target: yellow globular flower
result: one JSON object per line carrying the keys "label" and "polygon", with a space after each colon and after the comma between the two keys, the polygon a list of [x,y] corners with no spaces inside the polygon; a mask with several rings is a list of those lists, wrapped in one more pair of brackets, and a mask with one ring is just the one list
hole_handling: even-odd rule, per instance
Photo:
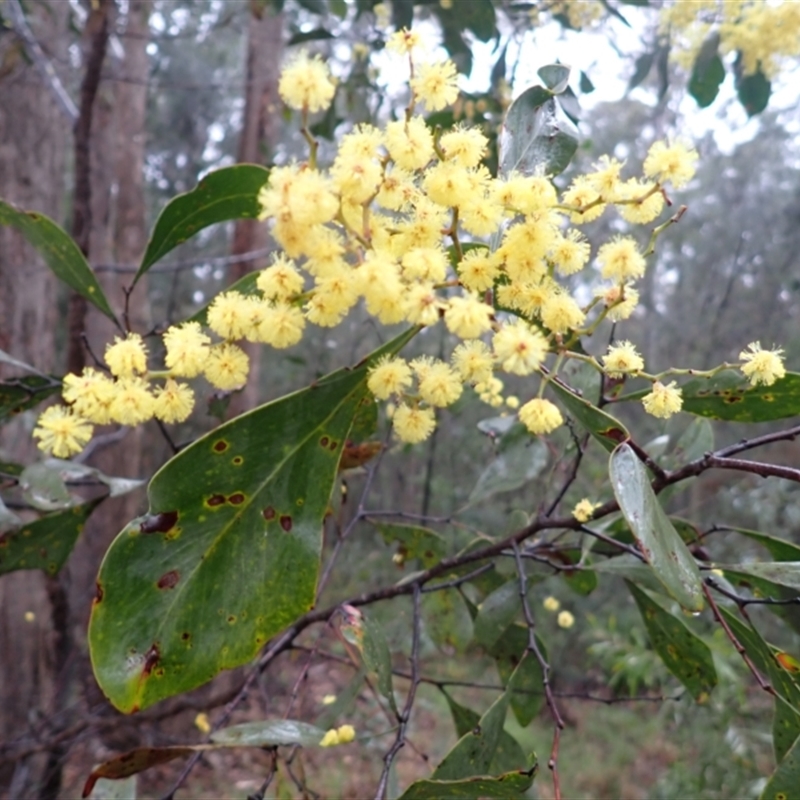
{"label": "yellow globular flower", "polygon": [[600,217],[607,206],[598,192],[585,176],[577,176],[563,195],[563,202],[567,205],[577,208],[570,215],[570,219],[574,224],[587,223]]}
{"label": "yellow globular flower", "polygon": [[407,120],[392,121],[386,124],[384,142],[391,158],[398,166],[405,170],[413,171],[424,168],[434,156],[434,141],[432,133],[421,116],[414,116]]}
{"label": "yellow globular flower", "polygon": [[540,313],[542,322],[552,333],[562,334],[579,327],[585,322],[585,315],[576,301],[566,293],[561,291],[552,293],[542,305]]}
{"label": "yellow globular flower", "polygon": [[485,237],[495,232],[501,225],[504,213],[502,206],[492,202],[481,195],[471,192],[467,196],[467,200],[460,203],[460,222],[463,229],[474,236]]}
{"label": "yellow globular flower", "polygon": [[451,357],[453,365],[461,377],[463,381],[474,384],[489,381],[492,377],[492,373],[494,360],[491,351],[485,343],[477,339],[473,339],[462,343],[456,347]]}
{"label": "yellow globular flower", "polygon": [[520,319],[504,325],[493,337],[492,344],[496,360],[506,372],[519,375],[528,375],[535,371],[541,364],[547,355],[548,343],[545,337],[537,330],[533,329]]}
{"label": "yellow globular flower", "polygon": [[557,619],[557,623],[561,628],[568,629],[574,625],[575,619],[572,613],[566,610],[562,610],[558,615]]}
{"label": "yellow globular flower", "polygon": [[393,395],[400,394],[412,384],[412,373],[411,368],[405,360],[398,357],[384,356],[369,370],[367,384],[369,389],[377,399],[386,400]]}
{"label": "yellow globular flower", "polygon": [[230,391],[240,388],[246,382],[249,370],[249,360],[247,355],[241,348],[229,342],[223,342],[212,347],[204,370],[205,378],[215,387],[224,391]]}
{"label": "yellow globular flower", "polygon": [[448,207],[459,206],[469,195],[470,186],[467,170],[457,163],[444,161],[433,165],[425,171],[422,187],[429,198],[440,205]]}
{"label": "yellow globular flower", "polygon": [[256,281],[256,286],[263,294],[266,299],[271,300],[275,299],[284,300],[290,299],[303,291],[305,281],[294,262],[283,254],[279,254],[274,260],[273,264],[260,272]]}
{"label": "yellow globular flower", "polygon": [[211,724],[208,716],[205,712],[201,712],[196,715],[194,722],[195,725],[202,733],[207,734],[211,732]]}
{"label": "yellow globular flower", "polygon": [[188,418],[194,408],[194,394],[191,388],[185,384],[181,384],[169,378],[163,387],[155,393],[154,416],[163,422],[170,423],[177,423],[182,422]]}
{"label": "yellow globular flower", "polygon": [[131,377],[137,374],[141,374],[147,372],[147,351],[141,336],[135,333],[128,333],[125,339],[115,338],[114,344],[107,345],[105,355],[105,360],[112,374],[116,377]]}
{"label": "yellow globular flower", "polygon": [[590,246],[579,231],[572,229],[564,236],[558,236],[552,245],[548,256],[560,274],[566,276],[574,274],[581,270],[589,260],[590,252]]}
{"label": "yellow globular flower", "polygon": [[459,399],[463,390],[463,385],[458,374],[451,366],[441,361],[436,361],[425,365],[424,371],[418,372],[419,380],[418,388],[420,395],[425,402],[432,406],[443,407],[451,405]]}
{"label": "yellow globular flower", "polygon": [[61,406],[51,406],[40,415],[32,435],[39,440],[38,445],[39,449],[58,458],[68,458],[72,455],[81,451],[91,438],[93,429],[91,424],[68,408]]}
{"label": "yellow globular flower", "polygon": [[628,222],[634,224],[646,224],[658,217],[665,205],[664,197],[661,191],[653,191],[655,184],[650,182],[644,182],[634,178],[625,182],[620,189],[617,200],[623,200],[636,201],[617,205],[617,210],[621,217]]}
{"label": "yellow globular flower", "polygon": [[607,313],[607,317],[610,321],[615,322],[621,321],[629,318],[633,313],[639,301],[639,293],[631,284],[626,284],[622,286],[617,285],[600,289],[596,293],[597,296],[602,298],[605,305],[608,309]]}
{"label": "yellow globular flower", "polygon": [[552,596],[549,596],[543,600],[543,607],[548,611],[553,613],[559,610],[560,606],[560,601],[556,598]]}
{"label": "yellow globular flower", "polygon": [[677,388],[674,381],[667,385],[662,384],[660,381],[656,381],[653,385],[652,391],[642,399],[643,406],[648,413],[656,417],[663,418],[668,418],[682,409],[682,396],[680,388]]}
{"label": "yellow globular flower", "polygon": [[579,522],[583,523],[589,521],[594,514],[594,510],[602,504],[596,503],[592,503],[589,499],[584,498],[575,505],[572,512],[572,516]]}
{"label": "yellow globular flower", "polygon": [[304,240],[308,233],[309,226],[330,222],[339,213],[340,201],[331,178],[305,165],[292,164],[284,167],[275,167],[271,170],[268,183],[259,190],[258,199],[261,205],[260,219],[274,218],[273,233],[290,256],[294,257],[287,244],[293,245],[291,249],[298,249],[293,238],[301,234]]}
{"label": "yellow globular flower", "polygon": [[207,324],[213,331],[226,340],[234,340],[244,338],[250,324],[249,313],[251,309],[252,298],[246,296],[237,291],[228,291],[220,294],[214,299],[207,312]]}
{"label": "yellow globular flower", "polygon": [[497,180],[493,182],[491,192],[494,200],[513,213],[519,213],[528,214],[554,206],[557,202],[557,196],[556,191],[549,179],[543,176],[525,176],[517,173],[513,173],[504,180]]}
{"label": "yellow globular flower", "polygon": [[427,439],[435,429],[435,416],[433,408],[425,408],[403,404],[398,406],[392,418],[392,422],[395,433],[402,442],[413,444],[419,443]]}
{"label": "yellow globular flower", "polygon": [[64,377],[62,395],[65,401],[71,404],[74,413],[95,424],[107,424],[111,421],[110,412],[110,407],[115,394],[115,383],[104,374],[90,367],[85,367],[81,375],[68,374]]}
{"label": "yellow globular flower", "polygon": [[401,262],[403,275],[407,280],[421,280],[439,283],[445,280],[449,263],[447,253],[440,247],[417,247],[409,250],[403,254]]}
{"label": "yellow globular flower", "polygon": [[439,144],[444,154],[445,159],[456,163],[463,167],[477,167],[488,150],[488,140],[478,128],[459,125],[454,128],[442,134]]}
{"label": "yellow globular flower", "polygon": [[512,395],[507,397],[505,401],[506,406],[511,409],[515,410],[519,408],[520,404],[518,397]]}
{"label": "yellow globular flower", "polygon": [[468,251],[458,265],[458,274],[460,283],[471,292],[480,292],[491,288],[500,274],[500,264],[496,255],[483,248],[476,248]]}
{"label": "yellow globular flower", "polygon": [[324,735],[322,739],[319,744],[322,747],[329,747],[338,745],[340,743],[339,734],[337,729],[329,729]]}
{"label": "yellow globular flower", "polygon": [[487,381],[478,383],[474,387],[481,400],[491,406],[496,408],[503,404],[502,391],[504,385],[502,381],[495,377],[490,377]]}
{"label": "yellow globular flower", "polygon": [[335,94],[335,85],[328,69],[319,56],[311,57],[305,52],[301,52],[283,68],[279,81],[278,90],[281,97],[291,108],[312,112],[323,111],[329,107]]}
{"label": "yellow globular flower", "polygon": [[144,379],[137,377],[119,379],[115,386],[115,395],[109,410],[112,421],[125,425],[138,425],[152,418],[155,411],[155,400],[150,391],[149,385]]}
{"label": "yellow globular flower", "polygon": [[385,171],[376,199],[377,203],[384,208],[396,211],[402,211],[419,196],[419,189],[413,184],[413,174],[398,166],[392,168]]}
{"label": "yellow globular flower", "polygon": [[657,179],[661,183],[669,182],[676,188],[680,188],[687,184],[695,174],[698,157],[697,151],[679,142],[669,145],[662,141],[657,141],[650,148],[644,163],[644,174],[648,177]]}
{"label": "yellow globular flower", "polygon": [[762,350],[759,342],[753,342],[739,354],[739,358],[745,362],[741,367],[743,374],[749,378],[752,386],[760,384],[769,386],[785,376],[786,372],[782,357],[783,349],[767,350]]}
{"label": "yellow globular flower", "polygon": [[455,64],[448,59],[441,62],[417,65],[416,73],[410,82],[411,88],[417,101],[421,101],[429,112],[435,112],[453,104],[458,96],[458,74]]}
{"label": "yellow globular flower", "polygon": [[542,398],[534,398],[519,409],[518,416],[520,420],[531,433],[535,435],[548,434],[563,424],[563,418],[558,408],[551,402]]}
{"label": "yellow globular flower", "polygon": [[622,341],[609,347],[608,352],[603,358],[603,363],[606,374],[611,378],[617,379],[626,374],[634,374],[644,369],[644,361],[630,341]]}
{"label": "yellow globular flower", "polygon": [[337,696],[333,694],[326,694],[321,701],[323,705],[331,705],[336,702]]}
{"label": "yellow globular flower", "polygon": [[408,322],[417,325],[429,326],[438,322],[443,305],[432,283],[419,283],[410,287],[406,292],[404,308],[405,318]]}
{"label": "yellow globular flower", "polygon": [[354,741],[355,737],[355,731],[354,727],[348,724],[346,724],[337,728],[339,743],[344,744]]}
{"label": "yellow globular flower", "polygon": [[196,322],[188,322],[178,326],[172,326],[164,333],[162,338],[166,349],[165,364],[174,376],[190,378],[196,376],[202,372],[208,355],[211,340],[202,330],[200,324]]}
{"label": "yellow globular flower", "polygon": [[584,176],[587,182],[604,200],[611,201],[617,196],[622,182],[620,176],[620,172],[625,163],[604,154],[595,166],[595,171]]}
{"label": "yellow globular flower", "polygon": [[477,338],[490,329],[491,325],[492,308],[481,300],[471,295],[449,298],[444,318],[447,328],[453,333],[463,339]]}
{"label": "yellow globular flower", "polygon": [[639,278],[644,274],[646,266],[644,256],[640,253],[636,241],[630,237],[618,236],[603,245],[599,248],[597,255],[597,261],[601,268],[601,274],[604,279],[613,280],[621,283]]}
{"label": "yellow globular flower", "polygon": [[356,130],[344,137],[330,171],[331,176],[343,199],[356,204],[364,204],[376,194],[383,177],[383,170],[377,159],[377,148],[381,143],[381,136],[379,131],[371,126],[360,126]]}
{"label": "yellow globular flower", "polygon": [[393,33],[387,39],[386,46],[389,51],[401,54],[406,54],[410,53],[415,49],[423,45],[422,35],[417,31],[404,28]]}

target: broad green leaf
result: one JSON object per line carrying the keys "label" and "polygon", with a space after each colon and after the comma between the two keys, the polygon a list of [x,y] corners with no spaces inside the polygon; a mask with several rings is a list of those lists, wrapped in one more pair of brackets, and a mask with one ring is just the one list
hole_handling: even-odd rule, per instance
{"label": "broad green leaf", "polygon": [[711,652],[708,646],[679,619],[665,610],[646,593],[630,582],[626,583],[636,602],[645,624],[652,645],[668,669],[687,689],[698,703],[706,702],[710,693],[717,684],[717,676]]}
{"label": "broad green leaf", "polygon": [[800,800],[800,737],[794,743],[781,761],[764,788],[760,796],[760,800]]}
{"label": "broad green leaf", "polygon": [[496,642],[521,611],[519,579],[512,579],[488,595],[478,606],[478,613],[474,623],[475,639],[477,643],[485,648],[490,649]]}
{"label": "broad green leaf", "polygon": [[753,576],[793,590],[800,594],[800,561],[782,561],[780,562],[751,562],[733,565],[719,564],[714,566],[720,569],[747,576]]}
{"label": "broad green leaf", "polygon": [[377,687],[380,692],[387,700],[393,710],[397,713],[397,709],[392,682],[392,669],[391,656],[385,634],[377,622],[369,616],[364,615],[363,622],[362,656],[364,664],[369,671],[375,673],[377,677]]}
{"label": "broad green leaf", "polygon": [[655,59],[656,52],[648,51],[639,56],[635,62],[634,71],[628,83],[628,91],[630,91],[638,86],[648,77]]}
{"label": "broad green leaf", "polygon": [[728,369],[712,379],[696,378],[682,386],[683,405],[682,410],[701,416],[716,419],[740,422],[763,422],[797,416],[800,408],[800,374],[789,372],[771,386],[760,385],[753,387],[744,376]]}
{"label": "broad green leaf", "polygon": [[445,780],[425,779],[414,782],[402,795],[398,800],[475,800],[479,798],[515,799],[523,797],[532,784],[539,765],[535,763],[530,769],[511,772],[496,776],[477,776],[459,780]]}
{"label": "broad green leaf", "polygon": [[780,700],[776,698],[773,722],[773,746],[777,763],[780,764],[800,735],[800,711],[796,711]]}
{"label": "broad green leaf", "polygon": [[554,93],[541,86],[535,86],[526,90],[511,104],[503,124],[499,139],[500,161],[500,174],[505,177],[515,172],[530,176],[540,171],[547,175],[557,175],[567,167],[577,149],[579,136],[574,126],[559,108],[554,99]]}
{"label": "broad green leaf", "polygon": [[579,87],[581,92],[585,94],[591,93],[595,91],[595,87],[592,81],[587,73],[581,70],[580,75],[580,80]]}
{"label": "broad green leaf", "polygon": [[771,94],[771,83],[760,68],[753,74],[744,76],[739,68],[739,62],[737,61],[735,72],[736,77],[735,82],[738,97],[748,116],[752,117],[764,111],[768,105]]}
{"label": "broad green leaf", "polygon": [[599,441],[608,451],[612,451],[619,443],[628,439],[630,435],[622,423],[597,407],[586,399],[575,394],[554,379],[549,385],[571,415],[587,429],[593,437]]}
{"label": "broad green leaf", "polygon": [[304,42],[322,40],[328,40],[336,37],[331,32],[323,28],[316,28],[309,31],[300,31],[293,34],[287,42],[287,46],[290,47]]}
{"label": "broad green leaf", "polygon": [[425,593],[422,600],[422,616],[425,630],[433,642],[439,647],[448,651],[464,652],[473,638],[473,622],[463,597],[456,589],[446,589],[441,591]]}
{"label": "broad green leaf", "polygon": [[668,592],[687,611],[700,611],[703,607],[702,582],[697,564],[670,520],[661,507],[650,485],[647,470],[628,444],[620,444],[610,456],[610,476],[614,492],[622,512],[644,557]]}
{"label": "broad green leaf", "polygon": [[689,92],[701,108],[705,108],[712,104],[718,95],[719,89],[725,77],[725,69],[718,52],[720,39],[719,33],[715,32],[704,41],[696,57],[688,86]]}
{"label": "broad green leaf", "polygon": [[772,536],[759,532],[731,526],[725,526],[729,530],[734,531],[764,546],[769,552],[775,561],[782,562],[793,561],[800,562],[800,546],[781,538]]}
{"label": "broad green leaf", "polygon": [[[758,598],[769,598],[781,601],[792,601],[797,599],[798,591],[775,583],[740,570],[740,565],[732,569],[726,569],[723,576],[734,588],[745,588],[754,596]],[[765,606],[770,612],[784,620],[792,628],[800,634],[800,607],[794,602],[777,604],[769,604]]]}
{"label": "broad green leaf", "polygon": [[6,418],[33,407],[61,390],[61,382],[57,379],[44,376],[31,375],[17,378],[11,378],[0,382],[0,425]]}
{"label": "broad green leaf", "polygon": [[387,545],[397,541],[399,546],[397,552],[404,562],[413,559],[418,559],[423,567],[427,569],[437,563],[447,554],[447,541],[438,533],[423,526],[386,523],[370,520],[378,529]]}
{"label": "broad green leaf", "polygon": [[91,501],[71,508],[46,515],[15,530],[0,535],[0,575],[17,570],[40,569],[50,575],[56,575],[68,558],[87,519],[103,499]]}
{"label": "broad green leaf", "polygon": [[7,203],[0,201],[0,225],[9,225],[17,229],[33,247],[35,247],[49,268],[56,276],[118,325],[116,318],[95,275],[85,257],[75,242],[60,226],[44,215],[31,211],[22,211]]}
{"label": "broad green leaf", "polygon": [[[516,770],[525,763],[525,756],[518,742],[507,731],[503,730],[500,735],[496,752],[489,770],[490,775]],[[456,735],[460,738],[472,731],[480,724],[480,714],[456,702],[446,691],[442,690],[448,703],[456,730]]]}
{"label": "broad green leaf", "polygon": [[519,488],[538,476],[547,464],[548,458],[547,446],[541,438],[533,437],[521,423],[516,423],[507,433],[503,434],[499,442],[497,455],[481,474],[469,497],[469,505],[477,504],[500,492],[510,491]]}
{"label": "broad green leaf", "polygon": [[[13,529],[20,527],[23,523],[22,519],[17,515],[8,509],[0,496],[0,534]],[[0,549],[0,569],[2,569],[2,549]],[[0,548],[2,548],[4,539],[0,538]]]}
{"label": "broad green leaf", "polygon": [[314,601],[319,565],[322,526],[344,442],[361,402],[372,402],[366,391],[367,368],[381,354],[397,352],[416,332],[414,328],[390,342],[354,368],[339,370],[307,388],[251,411],[211,431],[178,454],[155,474],[149,486],[150,513],[129,523],[112,544],[101,566],[89,629],[90,654],[98,683],[115,706],[127,713],[205,683],[221,671],[248,662],[269,639],[310,608]]}
{"label": "broad green leaf", "polygon": [[650,566],[634,556],[627,553],[593,563],[590,569],[602,574],[606,574],[634,582],[654,592],[664,592],[664,586],[658,579]]}
{"label": "broad green leaf", "polygon": [[[528,644],[528,631],[526,627],[518,624],[512,624],[505,630],[488,653],[495,661],[500,679],[504,686],[508,686],[515,671],[514,684],[510,690],[510,706],[517,720],[522,727],[527,727],[539,712],[545,701],[542,668],[533,652],[527,652]],[[536,635],[537,645],[542,656],[547,659],[547,650],[541,639]]]}
{"label": "broad green leaf", "polygon": [[170,200],[158,217],[139,268],[134,279],[134,285],[151,266],[176,247],[212,224],[235,219],[256,219],[261,209],[257,194],[269,178],[269,169],[253,164],[239,164],[214,171],[205,176],[193,190]]}
{"label": "broad green leaf", "polygon": [[700,458],[706,453],[712,451],[714,446],[714,436],[712,424],[706,418],[696,418],[691,421],[676,442],[675,446],[665,459],[664,464],[667,468],[672,469]]}
{"label": "broad green leaf", "polygon": [[61,469],[59,460],[50,459],[42,462],[36,462],[27,466],[20,475],[19,483],[26,501],[34,508],[44,511],[51,511],[68,508],[75,504],[66,484],[66,477]]}
{"label": "broad green leaf", "polygon": [[298,745],[308,747],[318,745],[325,734],[325,730],[310,724],[293,720],[279,719],[272,719],[244,723],[228,727],[215,732],[209,737],[213,743],[228,746],[239,746],[266,747],[284,745]]}
{"label": "broad green leaf", "polygon": [[568,66],[561,64],[550,64],[537,69],[537,73],[547,89],[554,94],[560,94],[565,91],[568,85],[571,70]]}

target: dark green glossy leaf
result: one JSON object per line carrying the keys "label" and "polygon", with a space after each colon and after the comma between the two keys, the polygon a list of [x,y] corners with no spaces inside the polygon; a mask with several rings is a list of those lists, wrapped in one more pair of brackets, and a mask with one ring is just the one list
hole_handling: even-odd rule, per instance
{"label": "dark green glossy leaf", "polygon": [[315,14],[324,14],[326,11],[326,5],[324,0],[297,0],[299,5],[309,11]]}
{"label": "dark green glossy leaf", "polygon": [[604,411],[599,409],[585,398],[575,394],[555,379],[549,385],[571,415],[579,422],[610,452],[621,442],[631,437],[622,423]]}
{"label": "dark green glossy leaf", "polygon": [[440,591],[427,593],[422,598],[422,616],[425,630],[435,644],[447,652],[464,652],[473,638],[473,622],[463,597],[455,588]]}
{"label": "dark green glossy leaf", "polygon": [[711,652],[708,646],[679,619],[665,610],[646,593],[632,583],[627,582],[628,587],[636,602],[645,624],[652,645],[668,669],[687,689],[698,703],[705,702],[717,683],[717,676]]}
{"label": "dark green glossy leaf", "polygon": [[705,40],[696,57],[688,87],[689,92],[702,109],[711,105],[718,95],[719,89],[725,77],[725,69],[718,52],[720,37],[716,31]]}
{"label": "dark green glossy leaf", "polygon": [[703,607],[702,582],[697,564],[670,520],[661,507],[650,485],[647,471],[629,445],[623,443],[613,451],[610,460],[610,475],[613,489],[621,510],[638,544],[640,551],[670,595],[687,611],[700,611]]}
{"label": "dark green glossy leaf", "polygon": [[657,578],[652,568],[631,554],[626,553],[594,563],[591,567],[595,572],[606,574],[634,582],[654,592],[664,592],[664,586]]}
{"label": "dark green glossy leaf", "polygon": [[741,575],[752,576],[791,589],[800,594],[800,561],[781,561],[779,562],[751,562],[733,565],[720,564],[716,566],[726,572],[730,571]]}
{"label": "dark green glossy leaf", "polygon": [[75,242],[60,226],[44,215],[31,211],[22,211],[7,203],[0,201],[0,225],[9,225],[17,229],[33,247],[35,247],[47,265],[56,276],[112,320],[116,323],[116,318],[95,275],[85,257]]}
{"label": "dark green glossy leaf", "polygon": [[628,92],[638,86],[646,79],[650,72],[655,58],[655,52],[649,51],[639,56],[635,62],[634,71],[628,84]]}
{"label": "dark green glossy leaf", "polygon": [[514,172],[530,176],[541,170],[547,175],[557,175],[567,167],[577,149],[578,143],[578,132],[555,103],[552,92],[540,86],[534,86],[525,91],[513,102],[508,111],[500,135],[499,143],[500,155],[500,175],[507,176]]}
{"label": "dark green glossy leaf", "polygon": [[331,12],[341,19],[345,19],[347,12],[347,4],[346,0],[329,0],[329,5]]}
{"label": "dark green glossy leaf", "polygon": [[353,369],[339,370],[308,388],[258,408],[220,426],[179,453],[154,476],[149,487],[150,513],[131,522],[112,544],[101,567],[89,631],[90,652],[98,683],[117,708],[129,712],[204,683],[221,671],[248,662],[269,639],[313,605],[319,566],[321,528],[338,468],[341,451],[360,403],[371,402],[366,389],[367,368],[379,354],[396,352],[417,332],[414,328],[381,348]]}
{"label": "dark green glossy leaf", "polygon": [[777,764],[780,764],[800,735],[800,712],[794,710],[785,703],[776,699],[773,722],[773,745]]}
{"label": "dark green glossy leaf", "polygon": [[760,796],[760,800],[800,800],[800,737],[794,743],[781,761],[764,788]]}
{"label": "dark green glossy leaf", "polygon": [[27,523],[16,530],[7,532],[0,537],[0,574],[26,569],[40,569],[51,575],[57,574],[69,556],[86,521],[101,500],[95,500],[84,504],[46,515],[35,521]]}
{"label": "dark green glossy leaf", "polygon": [[571,68],[562,64],[550,64],[542,67],[537,70],[538,75],[547,89],[554,94],[561,94],[568,86]]}
{"label": "dark green glossy leaf", "polygon": [[292,35],[287,43],[287,46],[291,46],[310,41],[327,40],[335,38],[333,34],[323,28],[316,28],[309,31],[303,31],[297,32]]}
{"label": "dark green glossy leaf", "polygon": [[213,733],[210,738],[213,743],[228,746],[266,747],[284,745],[298,745],[307,747],[318,745],[325,734],[324,730],[314,725],[293,720],[279,719],[273,719],[249,722],[227,727]]}
{"label": "dark green glossy leaf", "polygon": [[495,9],[492,0],[471,0],[471,2],[458,4],[457,14],[463,21],[464,27],[472,32],[481,42],[490,42],[497,34]]}
{"label": "dark green glossy leaf", "polygon": [[738,58],[735,67],[735,84],[738,98],[749,116],[754,116],[764,111],[768,105],[771,94],[771,82],[760,68],[753,74],[744,76],[741,71],[741,62]]}
{"label": "dark green glossy leaf", "polygon": [[730,526],[726,526],[727,530],[734,531],[752,540],[757,542],[766,548],[775,561],[781,562],[792,561],[800,562],[800,546],[781,538],[772,536],[759,532]]}
{"label": "dark green glossy leaf", "polygon": [[538,767],[536,763],[528,770],[521,770],[497,776],[477,776],[459,780],[445,780],[425,779],[414,782],[402,795],[398,800],[474,800],[481,798],[515,799],[524,797],[533,782]]}
{"label": "dark green glossy leaf", "polygon": [[261,211],[258,195],[260,190],[268,180],[269,170],[261,166],[250,164],[238,164],[211,172],[200,181],[196,188],[169,201],[158,217],[139,268],[134,279],[134,284],[155,263],[176,247],[212,224],[235,219],[255,219]]}
{"label": "dark green glossy leaf", "polygon": [[666,468],[673,469],[702,457],[706,453],[712,451],[714,446],[714,435],[711,423],[706,418],[697,418],[692,420],[680,436],[672,450],[663,463]]}
{"label": "dark green glossy leaf", "polygon": [[372,520],[381,533],[384,540],[388,545],[396,541],[399,545],[398,553],[404,562],[410,559],[419,559],[422,567],[427,569],[437,563],[447,554],[447,542],[442,536],[434,531],[421,526],[383,523]]}
{"label": "dark green glossy leaf", "polygon": [[588,74],[581,70],[580,75],[580,79],[579,88],[582,93],[587,94],[591,93],[595,91],[595,87]]}
{"label": "dark green glossy leaf", "polygon": [[475,640],[480,645],[490,650],[503,633],[513,621],[522,608],[520,600],[520,585],[518,579],[512,579],[488,595],[478,606],[478,613],[474,623]]}
{"label": "dark green glossy leaf", "polygon": [[497,455],[480,475],[476,484],[469,497],[469,504],[473,505],[484,501],[495,494],[517,489],[537,477],[547,465],[548,459],[547,446],[541,438],[533,437],[521,423],[517,423],[500,438]]}
{"label": "dark green glossy leaf", "polygon": [[777,584],[749,573],[740,572],[738,564],[735,569],[726,569],[723,576],[734,587],[739,589],[744,588],[750,592],[753,596],[761,599],[768,598],[781,601],[795,601],[794,603],[770,604],[765,606],[768,610],[785,621],[792,628],[800,634],[800,605],[796,604],[798,597],[798,591]]}
{"label": "dark green glossy leaf", "polygon": [[392,669],[391,656],[385,634],[379,624],[370,616],[363,615],[363,631],[362,654],[365,667],[377,676],[377,687],[380,692],[387,700],[393,710],[397,713],[397,709],[392,682]]}
{"label": "dark green glossy leaf", "polygon": [[[510,706],[520,726],[527,727],[539,712],[545,701],[542,669],[535,655],[528,651],[528,628],[518,624],[512,624],[505,630],[488,653],[495,661],[499,676],[503,685],[508,687],[513,675],[514,684],[510,691]],[[548,651],[541,639],[537,635],[536,640],[540,652],[546,660]]]}
{"label": "dark green glossy leaf", "polygon": [[58,379],[35,375],[8,379],[0,382],[0,423],[8,417],[34,407],[47,398],[61,391],[61,383]]}

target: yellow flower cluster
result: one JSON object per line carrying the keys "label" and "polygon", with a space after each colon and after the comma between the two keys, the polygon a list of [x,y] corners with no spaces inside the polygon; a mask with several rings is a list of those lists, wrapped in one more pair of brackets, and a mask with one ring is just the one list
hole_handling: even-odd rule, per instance
{"label": "yellow flower cluster", "polygon": [[[136,425],[154,417],[169,424],[186,420],[195,401],[191,387],[179,380],[203,376],[216,388],[230,392],[246,383],[249,364],[241,340],[284,348],[300,343],[307,324],[334,328],[359,301],[382,324],[444,325],[460,341],[448,360],[386,358],[370,369],[368,385],[377,398],[394,403],[393,424],[398,439],[412,443],[424,441],[435,428],[435,410],[455,403],[469,384],[491,406],[504,405],[503,384],[496,371],[523,377],[538,373],[551,352],[572,357],[570,345],[591,332],[603,317],[618,321],[631,316],[639,299],[633,283],[645,273],[645,257],[632,237],[620,235],[597,250],[595,263],[605,284],[588,304],[579,301],[558,278],[582,271],[591,261],[591,249],[578,227],[614,205],[628,222],[648,223],[664,208],[664,184],[683,185],[693,174],[697,153],[681,144],[656,143],[651,149],[641,178],[623,179],[621,161],[603,157],[590,173],[577,177],[560,197],[549,176],[516,174],[494,179],[482,163],[489,145],[482,131],[461,125],[443,133],[433,131],[413,109],[420,103],[431,111],[452,103],[457,97],[457,73],[452,62],[423,63],[416,58],[421,45],[418,34],[404,30],[391,36],[389,47],[411,63],[411,101],[405,117],[380,128],[362,123],[342,138],[329,170],[317,169],[313,145],[311,161],[275,167],[259,195],[261,214],[280,248],[271,265],[258,274],[252,293],[226,291],[216,297],[206,313],[207,330],[195,321],[172,327],[164,333],[165,370],[149,372],[147,347],[136,333],[114,341],[104,354],[109,374],[90,368],[65,378],[63,397],[69,407],[42,417],[36,432],[41,448],[64,457],[82,448],[91,433],[91,424]],[[305,114],[329,105],[336,87],[322,60],[302,54],[287,64],[279,84],[284,102]],[[515,396],[507,402],[533,434],[547,434],[564,422],[558,407],[542,397],[542,385],[534,398],[521,404]],[[632,345],[622,342],[595,366],[613,375],[637,374],[644,366]],[[662,417],[675,403],[662,400],[657,386],[644,407]]]}
{"label": "yellow flower cluster", "polygon": [[761,0],[672,0],[662,9],[661,20],[662,30],[671,32],[671,41],[677,44],[677,59],[686,69],[690,68],[704,41],[713,33],[718,33],[720,40],[720,50],[722,54],[737,52],[740,56],[744,75],[751,75],[760,68],[769,79],[776,76],[786,58],[800,56],[800,4],[791,0],[780,2],[768,2]]}
{"label": "yellow flower cluster", "polygon": [[355,730],[353,726],[345,724],[335,729],[329,729],[324,735],[319,744],[322,747],[329,747],[352,742],[355,738]]}

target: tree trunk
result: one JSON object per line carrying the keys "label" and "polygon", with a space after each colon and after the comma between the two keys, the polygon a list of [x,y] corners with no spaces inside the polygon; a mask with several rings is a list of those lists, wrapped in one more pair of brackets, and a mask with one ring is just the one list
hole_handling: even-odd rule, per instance
{"label": "tree trunk", "polygon": [[[60,221],[64,205],[64,170],[70,122],[36,69],[23,55],[23,42],[7,31],[0,43],[0,149],[0,192],[3,198],[24,209],[33,209]],[[54,683],[54,637],[45,577],[40,572],[24,571],[0,576],[0,741],[22,735],[31,722],[50,713]],[[57,367],[57,304],[56,279],[16,231],[0,226],[0,349],[47,372]],[[69,4],[65,3],[39,4],[29,4],[27,22],[47,58],[57,65],[67,62]],[[30,435],[34,411],[0,429],[0,455],[9,460],[28,464],[37,457]],[[14,770],[0,771],[0,785],[9,783],[11,796],[22,797],[40,780],[45,758],[40,756],[20,762]],[[8,377],[14,372],[0,363],[0,376]]]}

